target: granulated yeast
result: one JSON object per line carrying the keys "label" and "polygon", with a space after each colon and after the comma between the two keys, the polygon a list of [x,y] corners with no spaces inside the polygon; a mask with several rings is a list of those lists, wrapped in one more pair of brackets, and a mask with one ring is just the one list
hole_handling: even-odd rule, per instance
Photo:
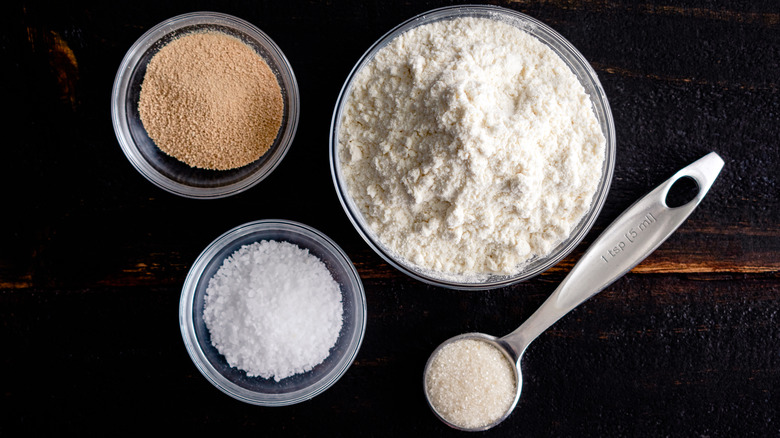
{"label": "granulated yeast", "polygon": [[142,84],[138,108],[143,125],[150,137],[163,152],[193,167],[218,170],[228,170],[246,165],[260,158],[271,146],[280,128],[283,114],[283,102],[280,88],[275,76],[266,63],[252,48],[235,37],[216,31],[207,31],[187,34],[168,43],[150,61]]}

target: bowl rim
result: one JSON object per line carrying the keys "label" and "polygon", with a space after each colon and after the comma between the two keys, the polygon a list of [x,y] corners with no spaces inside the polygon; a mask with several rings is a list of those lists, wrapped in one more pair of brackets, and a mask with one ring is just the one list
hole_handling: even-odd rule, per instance
{"label": "bowl rim", "polygon": [[[300,116],[300,100],[298,83],[291,65],[279,46],[265,33],[252,23],[229,14],[207,11],[197,11],[178,15],[160,22],[141,35],[127,51],[116,73],[111,95],[111,111],[113,128],[117,139],[123,152],[134,168],[149,181],[158,187],[170,193],[188,198],[201,199],[210,199],[221,198],[240,193],[252,187],[270,175],[278,166],[289,150],[296,134]],[[125,105],[129,92],[132,75],[146,51],[160,39],[185,27],[194,25],[208,25],[223,26],[239,32],[251,38],[259,45],[268,51],[269,57],[261,56],[265,62],[272,66],[272,71],[277,71],[276,78],[286,90],[284,123],[277,135],[278,140],[266,154],[273,154],[265,164],[242,179],[225,185],[213,187],[199,187],[186,184],[171,179],[151,166],[140,152],[130,133]]]}
{"label": "bowl rim", "polygon": [[[234,399],[259,406],[284,406],[299,403],[312,398],[328,389],[342,377],[355,360],[364,339],[367,319],[367,311],[365,290],[357,270],[345,252],[328,236],[316,229],[302,223],[281,219],[267,219],[248,222],[230,229],[208,244],[196,259],[188,272],[181,291],[179,307],[179,324],[182,337],[189,356],[198,370],[213,386]],[[246,236],[269,231],[286,231],[305,236],[323,245],[345,268],[349,283],[340,287],[342,293],[351,293],[355,301],[355,328],[347,342],[345,353],[337,362],[336,366],[319,380],[304,388],[287,393],[275,394],[264,394],[244,388],[227,379],[211,364],[200,346],[192,317],[197,288],[205,269],[220,251]],[[301,243],[291,242],[297,245]]]}
{"label": "bowl rim", "polygon": [[[363,239],[379,256],[392,266],[409,276],[427,284],[457,290],[486,290],[512,285],[531,278],[549,269],[571,253],[590,231],[606,200],[613,177],[616,153],[616,134],[612,112],[602,85],[595,71],[580,52],[559,33],[546,24],[525,14],[504,7],[491,5],[455,5],[433,9],[416,15],[394,27],[373,43],[359,59],[348,75],[339,93],[331,120],[329,143],[329,157],[332,180],[339,200],[350,221]],[[588,211],[574,227],[568,238],[558,244],[550,255],[535,261],[536,265],[510,276],[490,276],[487,281],[470,283],[440,278],[418,267],[406,265],[377,239],[373,238],[373,233],[368,226],[361,223],[362,215],[348,194],[346,183],[342,181],[338,153],[338,132],[342,112],[349,95],[350,88],[357,74],[373,59],[377,52],[402,33],[422,25],[467,16],[473,16],[489,18],[506,18],[505,22],[514,25],[538,39],[562,58],[567,66],[573,71],[589,96],[594,113],[605,137],[605,155],[602,167],[602,177]],[[588,90],[588,85],[592,86],[594,93]],[[533,265],[535,259],[531,259],[528,265]]]}

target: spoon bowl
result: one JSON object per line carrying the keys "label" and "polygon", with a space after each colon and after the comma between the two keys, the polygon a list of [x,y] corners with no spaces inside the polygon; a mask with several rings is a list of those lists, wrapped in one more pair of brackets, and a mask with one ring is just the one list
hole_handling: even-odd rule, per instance
{"label": "spoon bowl", "polygon": [[[509,344],[498,338],[484,333],[466,333],[451,338],[439,345],[430,356],[426,364],[424,374],[424,385],[427,402],[436,416],[446,424],[455,429],[466,431],[477,431],[486,430],[503,421],[514,409],[519,399],[522,386],[522,377],[519,365],[519,358]],[[451,385],[454,387],[462,387],[467,385],[476,386],[483,382],[486,388],[495,385],[498,380],[504,384],[505,388],[498,388],[507,393],[512,392],[512,399],[505,399],[504,409],[495,409],[490,413],[483,412],[479,413],[476,425],[471,424],[467,425],[454,419],[458,415],[440,407],[432,393],[431,386],[435,384],[432,370],[436,367],[436,362],[439,355],[445,348],[463,343],[465,341],[474,341],[486,344],[498,351],[499,355],[488,355],[487,359],[492,358],[506,361],[507,367],[511,372],[511,376],[507,379],[496,379],[493,373],[485,373],[485,368],[491,367],[489,363],[479,364],[482,371],[477,385],[472,381]],[[469,361],[458,361],[450,365],[457,367],[457,371],[469,373]],[[446,372],[453,372],[452,367]],[[482,357],[483,362],[486,357]]]}
{"label": "spoon bowl", "polygon": [[[628,208],[598,237],[546,301],[516,330],[501,338],[479,333],[467,333],[449,339],[434,350],[426,365],[424,373],[424,388],[428,404],[439,419],[455,429],[466,431],[482,431],[492,428],[507,418],[517,405],[522,387],[521,358],[532,341],[566,314],[608,286],[642,261],[673,233],[699,204],[722,169],[724,162],[716,153],[712,152],[681,170]],[[514,400],[502,411],[487,416],[473,400],[479,401],[498,384],[502,390],[508,390],[511,384],[495,378],[495,363],[491,364],[483,349],[463,349],[464,353],[450,360],[448,371],[434,382],[430,376],[437,357],[446,348],[466,341],[478,341],[495,348],[514,372]],[[669,191],[675,183],[684,178],[690,178],[698,185],[698,192],[694,198],[679,207],[669,207],[666,202]],[[446,388],[459,388],[460,405],[473,410],[466,415],[453,415],[445,410],[431,393],[440,390],[436,385]],[[481,421],[463,421],[477,416]]]}

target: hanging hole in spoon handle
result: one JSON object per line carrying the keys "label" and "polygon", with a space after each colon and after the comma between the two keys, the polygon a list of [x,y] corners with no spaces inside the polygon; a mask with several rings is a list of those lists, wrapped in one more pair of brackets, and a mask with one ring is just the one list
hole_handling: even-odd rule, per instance
{"label": "hanging hole in spoon handle", "polygon": [[[571,310],[608,286],[642,261],[672,234],[701,202],[722,169],[724,162],[716,153],[712,152],[677,172],[673,176],[636,202],[620,215],[592,244],[555,291],[524,324],[501,340],[519,361],[526,348],[536,337]],[[681,178],[691,178],[698,187],[698,192],[692,200],[678,207],[670,208],[665,202],[671,187]]]}
{"label": "hanging hole in spoon handle", "polygon": [[698,185],[694,179],[687,176],[684,176],[673,183],[669,189],[665,201],[666,205],[670,208],[676,208],[684,205],[694,199],[699,190]]}

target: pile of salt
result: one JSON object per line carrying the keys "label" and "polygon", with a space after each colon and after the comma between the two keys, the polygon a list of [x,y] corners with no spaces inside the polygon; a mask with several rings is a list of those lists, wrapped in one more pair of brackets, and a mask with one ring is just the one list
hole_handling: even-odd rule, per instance
{"label": "pile of salt", "polygon": [[212,343],[231,366],[244,370],[249,375],[278,380],[308,371],[325,360],[337,340],[342,324],[343,309],[340,288],[322,261],[304,249],[287,242],[263,241],[243,246],[226,259],[208,284],[204,308],[204,320],[211,335]]}

